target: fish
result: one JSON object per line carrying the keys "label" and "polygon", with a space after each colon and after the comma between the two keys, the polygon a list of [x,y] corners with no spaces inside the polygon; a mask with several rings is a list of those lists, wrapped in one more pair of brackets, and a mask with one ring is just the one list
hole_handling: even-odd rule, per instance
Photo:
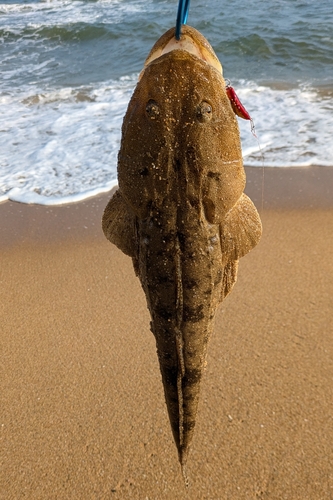
{"label": "fish", "polygon": [[149,53],[123,119],[121,143],[118,158],[118,188],[105,208],[102,220],[102,228],[106,238],[132,259],[134,270],[141,283],[151,316],[150,329],[154,335],[169,419],[181,467],[184,473],[196,423],[201,383],[206,365],[208,343],[213,331],[217,307],[230,293],[236,281],[239,259],[256,246],[262,234],[262,227],[259,215],[252,201],[244,192],[246,179],[243,165],[239,130],[235,112],[229,98],[221,64],[210,44],[200,32],[190,26],[184,25],[179,42],[175,37],[175,28],[171,28],[158,39]]}

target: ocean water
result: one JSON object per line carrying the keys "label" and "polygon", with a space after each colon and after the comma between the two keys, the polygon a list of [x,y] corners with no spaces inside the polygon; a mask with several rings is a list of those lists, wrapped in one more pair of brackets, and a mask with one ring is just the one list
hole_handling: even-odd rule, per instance
{"label": "ocean water", "polygon": [[[9,199],[25,203],[58,204],[80,200],[111,188],[116,182],[116,169],[122,119],[144,61],[152,45],[164,32],[175,24],[178,0],[8,0],[0,2],[0,202]],[[188,23],[203,33],[215,50],[223,66],[224,76],[230,80],[238,95],[254,120],[261,151],[248,122],[239,119],[245,165],[275,167],[318,165],[324,168],[333,164],[333,0],[256,0],[224,2],[220,0],[191,0]]]}

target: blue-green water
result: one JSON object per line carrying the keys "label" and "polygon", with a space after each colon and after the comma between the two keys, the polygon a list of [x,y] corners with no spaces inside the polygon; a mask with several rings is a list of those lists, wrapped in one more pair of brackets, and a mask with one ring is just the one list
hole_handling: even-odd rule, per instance
{"label": "blue-green water", "polygon": [[[53,203],[78,199],[109,188],[116,177],[116,161],[122,117],[144,61],[151,47],[161,34],[175,24],[178,0],[12,1],[0,2],[0,54],[1,66],[0,101],[0,199]],[[333,147],[333,0],[322,0],[318,2],[297,0],[233,1],[212,0],[208,1],[191,0],[188,23],[203,33],[212,45],[222,63],[225,77],[230,79],[255,122],[266,166],[332,165]],[[244,162],[249,165],[262,165],[262,158],[247,122],[240,120]]]}

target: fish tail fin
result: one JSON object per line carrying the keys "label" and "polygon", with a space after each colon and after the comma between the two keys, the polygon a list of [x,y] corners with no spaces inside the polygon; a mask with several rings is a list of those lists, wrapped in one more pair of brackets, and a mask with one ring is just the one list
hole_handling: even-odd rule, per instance
{"label": "fish tail fin", "polygon": [[187,460],[188,450],[183,448],[181,448],[179,452],[179,459],[181,467],[181,470],[185,486],[187,489],[189,486],[189,481],[187,473],[187,465],[186,467]]}

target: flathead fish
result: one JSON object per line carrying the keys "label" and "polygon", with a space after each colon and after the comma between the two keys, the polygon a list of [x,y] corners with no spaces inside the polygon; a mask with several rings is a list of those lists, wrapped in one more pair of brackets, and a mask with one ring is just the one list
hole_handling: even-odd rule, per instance
{"label": "flathead fish", "polygon": [[175,40],[173,27],[156,42],[147,58],[123,121],[121,144],[118,159],[118,189],[106,207],[102,223],[105,237],[132,258],[135,271],[141,281],[151,316],[151,329],[155,339],[169,417],[182,468],[185,466],[195,426],[201,381],[206,363],[207,344],[211,335],[217,306],[230,292],[236,281],[238,261],[258,243],[262,230],[259,215],[251,200],[244,194],[245,180],[238,124],[227,92],[221,65],[211,46],[199,32],[188,26],[183,26],[180,41]]}

